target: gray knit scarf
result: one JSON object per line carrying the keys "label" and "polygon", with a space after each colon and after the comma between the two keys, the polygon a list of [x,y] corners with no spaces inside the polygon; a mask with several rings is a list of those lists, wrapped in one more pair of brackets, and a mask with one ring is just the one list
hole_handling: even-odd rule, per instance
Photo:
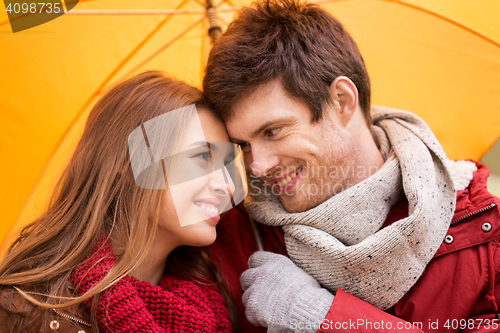
{"label": "gray knit scarf", "polygon": [[[406,111],[374,106],[371,111],[374,124],[374,136],[386,160],[383,166],[373,175],[307,211],[299,213],[288,213],[274,195],[266,195],[270,191],[263,191],[262,184],[259,180],[260,192],[255,183],[250,187],[254,190],[245,201],[246,209],[255,220],[271,226],[283,226],[287,251],[294,263],[312,276],[325,287],[334,292],[339,288],[383,310],[390,308],[414,285],[441,244],[449,227],[455,208],[456,194],[445,153],[430,129],[419,117]],[[400,199],[403,191],[409,203],[409,216],[396,222],[380,230],[392,206]]]}

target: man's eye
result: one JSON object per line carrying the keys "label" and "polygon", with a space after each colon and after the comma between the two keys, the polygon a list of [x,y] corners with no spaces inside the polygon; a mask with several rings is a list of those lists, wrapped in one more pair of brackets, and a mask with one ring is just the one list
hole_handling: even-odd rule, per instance
{"label": "man's eye", "polygon": [[250,144],[246,142],[244,142],[239,144],[240,147],[243,152],[247,152],[247,153],[249,152],[251,148],[250,149]]}
{"label": "man's eye", "polygon": [[281,129],[281,127],[277,127],[270,129],[265,132],[266,136],[271,137],[275,136]]}

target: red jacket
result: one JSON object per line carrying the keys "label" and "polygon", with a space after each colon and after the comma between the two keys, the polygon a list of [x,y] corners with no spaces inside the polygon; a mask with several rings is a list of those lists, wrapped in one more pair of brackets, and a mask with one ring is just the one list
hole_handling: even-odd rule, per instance
{"label": "red jacket", "polygon": [[[317,332],[391,332],[395,331],[416,332],[500,332],[500,320],[494,319],[500,303],[500,252],[497,248],[500,238],[500,199],[490,194],[486,188],[486,180],[490,172],[485,166],[478,164],[478,168],[468,188],[457,193],[457,202],[455,214],[447,237],[417,282],[394,307],[386,311],[382,311],[338,288],[332,305],[323,322],[323,328]],[[256,249],[246,211],[241,205],[226,214],[219,223],[217,240],[209,249],[210,256],[221,271],[239,313],[241,332],[265,332],[266,328],[253,326],[246,319],[241,298],[243,293],[240,283],[240,274],[248,268],[247,260]],[[263,238],[265,250],[286,255],[285,245],[281,228],[258,224]],[[401,200],[389,213],[385,222],[384,227],[408,215],[407,200]]]}

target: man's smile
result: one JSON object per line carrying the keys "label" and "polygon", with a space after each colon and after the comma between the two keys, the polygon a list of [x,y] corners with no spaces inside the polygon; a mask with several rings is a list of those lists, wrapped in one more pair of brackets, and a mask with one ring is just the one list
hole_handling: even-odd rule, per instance
{"label": "man's smile", "polygon": [[271,186],[278,185],[279,194],[280,193],[282,193],[291,189],[303,175],[302,176],[302,171],[305,167],[301,166],[300,167],[292,171],[286,175],[279,177],[275,177],[269,180],[268,183]]}

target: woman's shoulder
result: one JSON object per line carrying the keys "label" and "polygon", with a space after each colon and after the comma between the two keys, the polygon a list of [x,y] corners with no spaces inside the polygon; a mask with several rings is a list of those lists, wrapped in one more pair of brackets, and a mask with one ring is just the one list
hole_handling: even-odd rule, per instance
{"label": "woman's shoulder", "polygon": [[12,287],[4,287],[0,289],[0,333],[13,332],[38,332],[42,333],[65,332],[72,332],[79,333],[92,332],[88,314],[78,306],[74,306],[56,310],[35,305],[27,300]]}

